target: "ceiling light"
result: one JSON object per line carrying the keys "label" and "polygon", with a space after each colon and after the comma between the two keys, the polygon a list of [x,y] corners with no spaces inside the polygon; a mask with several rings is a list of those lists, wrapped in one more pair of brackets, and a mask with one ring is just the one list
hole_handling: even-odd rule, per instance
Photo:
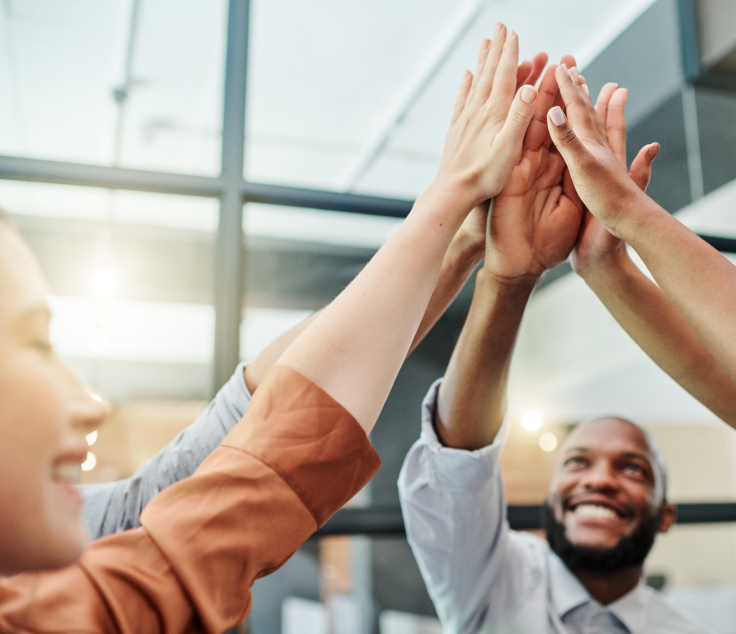
{"label": "ceiling light", "polygon": [[542,419],[541,415],[538,411],[534,410],[529,410],[524,413],[521,419],[522,424],[527,430],[532,431],[538,430],[542,424]]}
{"label": "ceiling light", "polygon": [[110,269],[105,268],[97,271],[94,275],[92,281],[92,286],[94,291],[97,295],[106,296],[111,295],[115,288],[115,282],[116,282],[114,274]]}
{"label": "ceiling light", "polygon": [[92,452],[88,452],[86,461],[80,466],[83,471],[90,471],[96,467],[97,461],[96,456]]}
{"label": "ceiling light", "polygon": [[551,452],[555,450],[558,444],[558,440],[554,434],[550,432],[545,432],[540,436],[539,441],[539,445],[541,449],[545,452]]}
{"label": "ceiling light", "polygon": [[97,441],[98,437],[98,432],[95,430],[86,436],[86,441],[87,439],[88,446],[91,446]]}

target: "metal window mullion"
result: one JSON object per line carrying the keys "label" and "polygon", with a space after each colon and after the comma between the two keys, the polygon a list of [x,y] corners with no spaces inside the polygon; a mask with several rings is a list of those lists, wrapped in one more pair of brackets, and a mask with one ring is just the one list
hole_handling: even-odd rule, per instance
{"label": "metal window mullion", "polygon": [[213,365],[213,384],[215,391],[225,384],[239,361],[241,316],[243,301],[243,263],[244,259],[242,233],[244,152],[245,148],[245,115],[248,49],[249,0],[230,0],[229,5],[222,134],[222,152],[221,175],[223,189],[221,197],[216,252],[215,287],[215,343]]}

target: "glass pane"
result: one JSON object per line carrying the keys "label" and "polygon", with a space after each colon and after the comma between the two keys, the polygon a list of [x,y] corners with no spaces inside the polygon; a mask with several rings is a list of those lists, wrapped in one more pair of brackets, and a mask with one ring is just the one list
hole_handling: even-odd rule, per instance
{"label": "glass pane", "polygon": [[[74,0],[60,4],[51,0],[26,0],[4,3],[0,23],[0,153],[79,162],[209,174],[219,173],[220,135],[226,8],[226,0],[116,0],[101,3],[90,0]],[[130,60],[130,72],[126,74],[126,60]]]}
{"label": "glass pane", "polygon": [[531,2],[495,2],[488,6],[444,0],[377,0],[367,3],[348,3],[337,0],[319,0],[307,3],[254,0],[252,6],[245,174],[249,180],[411,198],[427,187],[435,175],[451,109],[464,67],[474,68],[480,38],[492,34],[495,20],[504,20],[521,34],[521,58],[529,58],[539,50],[546,50],[555,61],[564,53],[573,53],[586,65],[647,7],[653,0],[623,0],[591,3],[578,0],[567,0],[562,11],[559,4],[538,0]]}

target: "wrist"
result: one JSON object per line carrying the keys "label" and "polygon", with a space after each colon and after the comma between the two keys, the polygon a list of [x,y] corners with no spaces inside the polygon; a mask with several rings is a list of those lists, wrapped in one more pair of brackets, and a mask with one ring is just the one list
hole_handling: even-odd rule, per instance
{"label": "wrist", "polygon": [[502,294],[526,296],[530,296],[542,276],[534,274],[508,276],[499,274],[486,267],[482,267],[478,272],[476,279],[476,287],[480,287],[486,290],[490,290],[496,294]]}
{"label": "wrist", "polygon": [[461,213],[463,218],[478,204],[483,201],[477,200],[473,190],[468,183],[461,179],[436,178],[424,192],[420,197],[429,200],[436,200],[447,206],[457,210]]}
{"label": "wrist", "polygon": [[576,272],[586,283],[590,280],[607,277],[614,273],[623,269],[630,260],[627,250],[625,242],[621,241],[616,247],[604,253],[596,255],[587,262],[583,268],[577,268]]}

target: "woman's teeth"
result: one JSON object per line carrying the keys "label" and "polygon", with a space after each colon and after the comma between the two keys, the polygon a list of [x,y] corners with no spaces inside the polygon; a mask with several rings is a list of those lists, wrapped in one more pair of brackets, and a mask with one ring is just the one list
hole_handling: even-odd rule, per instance
{"label": "woman's teeth", "polygon": [[610,508],[592,504],[580,504],[575,508],[574,513],[579,516],[603,519],[618,519],[618,514]]}
{"label": "woman's teeth", "polygon": [[81,471],[81,466],[78,464],[67,463],[63,464],[57,465],[52,469],[52,477],[54,480],[61,481],[71,484],[78,484],[80,479]]}

